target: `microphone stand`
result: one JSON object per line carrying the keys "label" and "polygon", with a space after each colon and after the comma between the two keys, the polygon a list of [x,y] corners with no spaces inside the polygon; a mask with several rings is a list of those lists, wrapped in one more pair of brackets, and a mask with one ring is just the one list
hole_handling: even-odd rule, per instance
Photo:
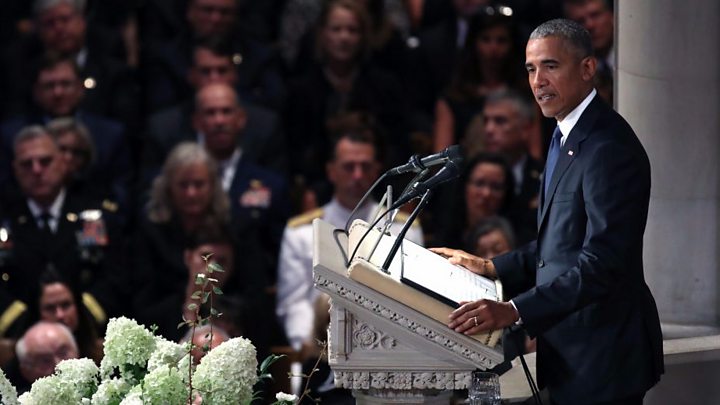
{"label": "microphone stand", "polygon": [[428,188],[423,195],[420,201],[408,218],[399,234],[397,236],[381,268],[382,268],[384,272],[389,273],[389,267],[394,257],[401,245],[404,238],[410,227],[417,217],[422,209],[427,205],[432,194],[432,189]]}

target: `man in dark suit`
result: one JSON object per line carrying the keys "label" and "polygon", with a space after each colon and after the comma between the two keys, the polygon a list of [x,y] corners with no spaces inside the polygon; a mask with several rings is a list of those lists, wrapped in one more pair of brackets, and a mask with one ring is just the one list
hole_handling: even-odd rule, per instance
{"label": "man in dark suit", "polygon": [[254,164],[244,149],[239,146],[239,141],[246,118],[233,88],[224,84],[211,84],[201,88],[196,97],[196,107],[193,117],[193,125],[199,136],[200,142],[218,163],[220,181],[223,188],[229,195],[233,223],[242,234],[251,234],[256,235],[263,252],[269,279],[274,282],[276,264],[280,241],[290,209],[286,182],[282,176]]}
{"label": "man in dark suit", "polygon": [[38,299],[39,289],[38,276],[47,269],[53,268],[69,281],[91,296],[108,315],[118,314],[122,284],[122,259],[114,214],[98,201],[65,186],[66,165],[54,140],[43,127],[35,125],[23,129],[15,140],[13,167],[19,190],[3,190],[4,215],[0,220],[6,230],[6,240],[3,244],[2,287],[12,298],[25,302],[32,302]]}
{"label": "man in dark suit", "polygon": [[526,66],[531,87],[543,114],[559,121],[549,152],[541,194],[537,240],[511,253],[487,261],[460,251],[438,249],[438,253],[448,256],[451,262],[465,266],[477,273],[499,277],[512,300],[508,302],[477,301],[465,303],[450,315],[449,327],[458,332],[469,334],[521,324],[530,336],[537,336],[538,385],[547,387],[553,404],[641,404],[646,391],[656,384],[664,370],[661,333],[656,304],[644,280],[642,258],[643,236],[647,218],[650,189],[650,165],[645,151],[628,123],[599,98],[592,84],[596,66],[588,32],[576,23],[566,20],[554,20],[541,24],[531,35],[526,50]]}
{"label": "man in dark suit", "polygon": [[540,183],[540,175],[543,169],[543,164],[528,154],[528,140],[532,131],[535,114],[535,110],[528,99],[520,93],[513,91],[500,91],[489,95],[486,99],[483,108],[483,119],[484,123],[483,140],[486,151],[500,154],[506,158],[512,170],[515,188],[508,217],[512,220],[516,241],[520,246],[534,239],[537,232],[537,212],[539,200],[538,192]]}

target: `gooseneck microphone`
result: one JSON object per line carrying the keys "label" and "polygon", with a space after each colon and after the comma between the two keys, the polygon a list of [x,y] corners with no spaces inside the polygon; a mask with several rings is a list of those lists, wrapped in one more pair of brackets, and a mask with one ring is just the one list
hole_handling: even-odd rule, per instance
{"label": "gooseneck microphone", "polygon": [[420,196],[428,190],[430,190],[445,182],[452,180],[458,177],[460,173],[460,166],[462,162],[462,158],[458,156],[453,159],[447,160],[444,167],[439,170],[435,175],[424,181],[419,181],[413,184],[407,192],[399,197],[393,204],[390,209],[391,210],[398,208],[411,200]]}
{"label": "gooseneck microphone", "polygon": [[411,157],[408,163],[396,167],[391,169],[386,173],[391,176],[411,172],[419,172],[427,168],[442,164],[451,161],[456,160],[461,158],[461,153],[459,145],[453,145],[448,147],[441,152],[427,156],[423,158],[419,158],[415,155]]}

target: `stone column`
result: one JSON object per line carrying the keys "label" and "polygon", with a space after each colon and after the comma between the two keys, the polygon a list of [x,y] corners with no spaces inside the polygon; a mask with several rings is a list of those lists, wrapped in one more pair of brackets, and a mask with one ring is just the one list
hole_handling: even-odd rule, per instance
{"label": "stone column", "polygon": [[648,152],[652,167],[652,188],[649,217],[645,238],[645,276],[656,298],[666,338],[686,335],[716,333],[720,318],[720,234],[720,202],[719,198],[720,172],[720,56],[720,2],[713,0],[647,0],[619,1],[615,2],[617,67],[615,89],[617,109],[631,124]]}

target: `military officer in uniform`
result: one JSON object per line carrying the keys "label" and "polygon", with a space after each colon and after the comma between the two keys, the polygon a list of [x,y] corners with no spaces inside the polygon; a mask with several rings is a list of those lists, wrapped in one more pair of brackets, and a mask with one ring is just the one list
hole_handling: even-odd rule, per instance
{"label": "military officer in uniform", "polygon": [[24,128],[18,135],[14,143],[14,153],[13,168],[20,190],[10,192],[3,200],[5,204],[4,218],[0,218],[0,239],[4,239],[0,256],[0,275],[2,279],[2,287],[12,305],[4,307],[1,311],[12,310],[14,301],[28,302],[39,299],[38,276],[48,268],[53,268],[83,291],[85,304],[97,314],[107,316],[117,313],[120,293],[123,289],[120,254],[117,243],[113,243],[117,225],[113,218],[113,204],[94,201],[64,186],[66,168],[57,144],[43,127],[35,125]]}
{"label": "military officer in uniform", "polygon": [[[313,305],[320,292],[313,288],[312,275],[312,262],[313,240],[312,221],[316,218],[321,218],[338,228],[343,228],[353,209],[377,178],[381,167],[376,144],[372,132],[360,130],[341,131],[336,137],[330,159],[326,166],[327,176],[334,188],[332,201],[322,207],[291,219],[285,229],[282,240],[278,269],[278,285],[276,313],[284,329],[289,342],[295,350],[311,350],[315,345],[312,334],[314,321]],[[369,201],[357,210],[355,217],[368,220],[379,205],[374,201]],[[405,237],[419,244],[423,243],[422,229],[414,223]],[[391,233],[398,234],[407,216],[401,213],[396,218],[396,223],[391,226]]]}

